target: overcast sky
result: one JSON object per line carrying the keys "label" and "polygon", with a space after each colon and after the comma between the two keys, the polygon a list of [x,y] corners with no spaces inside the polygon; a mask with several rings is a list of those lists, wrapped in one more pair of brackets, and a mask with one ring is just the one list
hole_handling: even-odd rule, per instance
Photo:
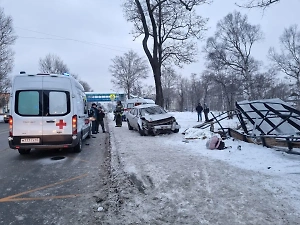
{"label": "overcast sky", "polygon": [[[125,20],[121,6],[122,0],[0,0],[0,4],[4,9],[5,14],[12,16],[14,28],[18,38],[14,46],[15,56],[13,75],[18,74],[21,70],[30,73],[37,73],[39,69],[38,64],[40,58],[44,58],[49,53],[59,56],[68,67],[71,73],[77,74],[80,78],[88,83],[95,92],[108,92],[117,91],[111,83],[111,75],[108,70],[111,60],[116,56],[120,56],[131,50],[146,58],[140,40],[134,42],[131,33],[132,25]],[[267,67],[266,57],[269,47],[274,46],[278,49],[279,37],[285,28],[293,24],[299,23],[300,16],[299,12],[300,6],[300,0],[284,0],[263,11],[259,9],[242,9],[235,6],[235,2],[242,3],[247,0],[214,0],[213,4],[200,6],[197,11],[204,17],[208,17],[209,21],[207,25],[209,29],[205,34],[206,38],[213,35],[217,22],[222,19],[229,13],[238,10],[247,15],[251,24],[260,24],[266,40],[254,46],[254,54],[257,59],[264,61]],[[192,73],[200,74],[204,69],[203,53],[198,55],[199,62],[186,66],[182,69],[177,69],[178,73],[184,76],[188,76]],[[155,85],[151,74],[150,74],[147,84]],[[206,41],[199,42],[199,51]]]}

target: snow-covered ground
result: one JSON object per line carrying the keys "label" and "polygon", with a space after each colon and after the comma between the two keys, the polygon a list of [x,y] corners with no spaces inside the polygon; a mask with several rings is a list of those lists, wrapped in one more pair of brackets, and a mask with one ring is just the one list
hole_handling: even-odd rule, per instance
{"label": "snow-covered ground", "polygon": [[[196,112],[172,112],[181,126],[180,132],[167,135],[149,136],[140,136],[138,131],[129,131],[124,121],[122,127],[115,127],[112,115],[108,113],[109,127],[112,147],[111,151],[112,183],[108,201],[100,203],[106,210],[99,212],[99,219],[105,224],[226,224],[300,224],[300,155],[288,154],[278,149],[272,149],[232,139],[225,140],[226,146],[231,147],[224,150],[207,150],[206,145],[207,138],[211,136],[209,129],[191,128],[198,124]],[[230,120],[226,119],[222,121],[222,127],[234,127],[238,124],[236,119]],[[240,151],[237,146],[241,146]]]}

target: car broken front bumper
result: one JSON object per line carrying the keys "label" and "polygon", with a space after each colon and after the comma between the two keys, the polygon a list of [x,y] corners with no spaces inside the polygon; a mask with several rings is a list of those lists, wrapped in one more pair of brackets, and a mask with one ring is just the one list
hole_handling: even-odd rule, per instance
{"label": "car broken front bumper", "polygon": [[166,125],[157,125],[153,126],[153,130],[157,131],[160,130],[173,130],[171,131],[178,129],[180,129],[180,125],[176,124],[176,122],[174,122],[174,123]]}

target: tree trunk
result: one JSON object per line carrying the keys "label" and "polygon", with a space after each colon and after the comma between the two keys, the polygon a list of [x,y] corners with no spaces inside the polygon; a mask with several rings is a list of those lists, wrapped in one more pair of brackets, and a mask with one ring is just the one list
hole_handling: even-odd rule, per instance
{"label": "tree trunk", "polygon": [[161,71],[159,65],[158,67],[158,63],[154,63],[152,69],[154,73],[154,77],[156,90],[156,98],[155,102],[156,104],[162,106],[160,107],[164,107],[164,102],[162,86],[161,81]]}

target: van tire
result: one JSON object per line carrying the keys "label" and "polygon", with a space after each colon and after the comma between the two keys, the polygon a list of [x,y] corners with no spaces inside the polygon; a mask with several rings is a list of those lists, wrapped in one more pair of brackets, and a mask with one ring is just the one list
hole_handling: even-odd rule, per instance
{"label": "van tire", "polygon": [[18,149],[19,154],[24,155],[25,155],[30,153],[31,149]]}
{"label": "van tire", "polygon": [[86,138],[88,139],[92,137],[92,133],[91,126],[89,128],[88,134]]}
{"label": "van tire", "polygon": [[74,152],[78,153],[82,151],[82,139],[80,136],[78,143],[73,149]]}

